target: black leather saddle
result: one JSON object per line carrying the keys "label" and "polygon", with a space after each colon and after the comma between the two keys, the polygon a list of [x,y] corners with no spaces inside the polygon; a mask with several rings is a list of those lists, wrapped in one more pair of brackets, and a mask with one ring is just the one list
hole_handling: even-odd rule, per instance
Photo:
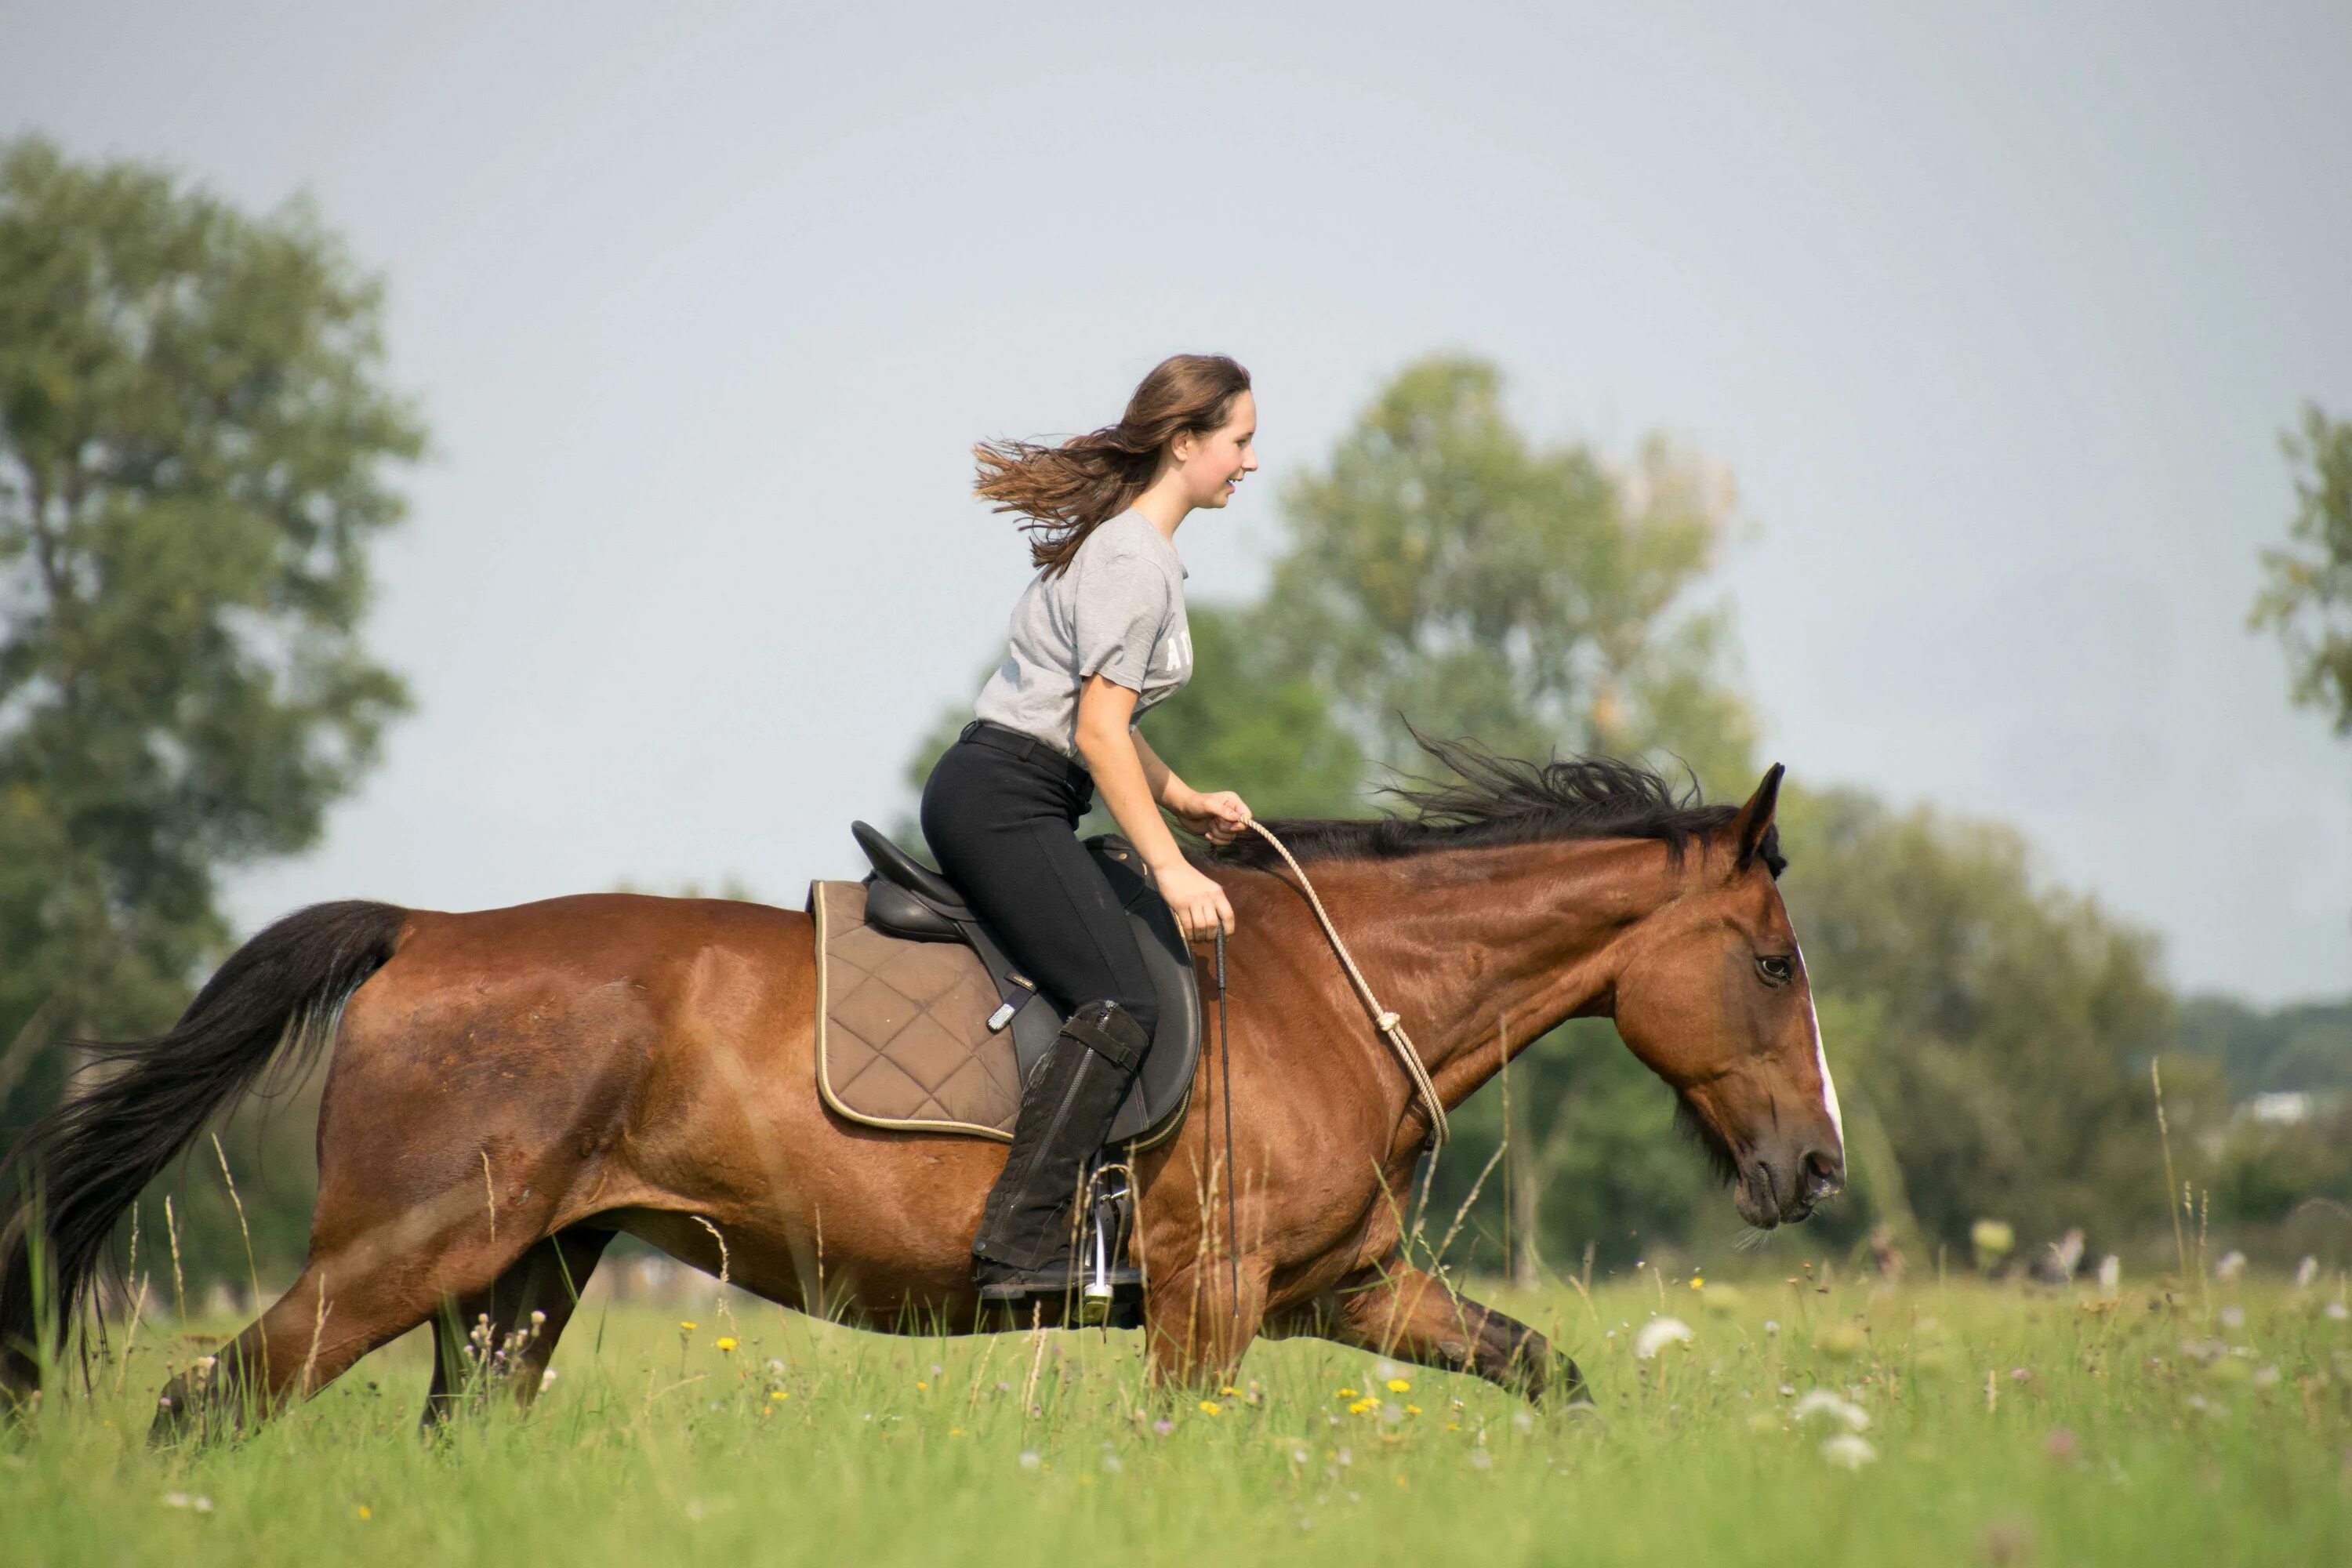
{"label": "black leather saddle", "polygon": [[[1202,1033],[1202,1005],[1192,954],[1130,843],[1119,836],[1106,833],[1081,841],[1108,879],[1133,927],[1156,991],[1159,1013],[1154,1038],[1137,1079],[1113,1121],[1108,1143],[1154,1143],[1173,1131],[1183,1111],[1194,1075]],[[1007,957],[995,938],[951,883],[866,822],[855,821],[851,831],[875,869],[865,879],[866,923],[887,934],[908,940],[966,942],[981,959],[1003,1003],[987,1021],[992,1030],[1011,1029],[1016,1067],[1024,1082],[1066,1017]]]}

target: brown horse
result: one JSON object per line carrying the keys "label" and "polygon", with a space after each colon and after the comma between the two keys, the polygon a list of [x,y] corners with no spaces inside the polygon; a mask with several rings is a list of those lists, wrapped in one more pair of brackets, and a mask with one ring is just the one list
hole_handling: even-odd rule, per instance
{"label": "brown horse", "polygon": [[[805,914],[740,902],[601,894],[461,915],[330,903],[287,917],[232,955],[167,1035],[112,1052],[117,1066],[45,1122],[12,1159],[41,1198],[15,1223],[0,1279],[0,1343],[8,1384],[21,1393],[37,1376],[34,1259],[70,1322],[127,1205],[281,1047],[334,1042],[319,1124],[320,1186],[307,1267],[290,1289],[225,1351],[207,1387],[166,1389],[157,1432],[173,1432],[208,1398],[265,1411],[324,1385],[369,1352],[431,1319],[442,1342],[430,1414],[449,1393],[466,1325],[487,1314],[499,1341],[541,1311],[513,1384],[528,1399],[604,1247],[623,1231],[786,1306],[876,1328],[980,1329],[966,1251],[1003,1146],[960,1137],[878,1132],[830,1113],[814,1089],[813,928]],[[1744,807],[1702,805],[1635,766],[1600,760],[1529,763],[1427,741],[1468,782],[1408,795],[1413,814],[1366,821],[1278,823],[1381,1000],[1410,1020],[1443,1101],[1459,1104],[1525,1044],[1570,1016],[1612,1016],[1633,1051],[1672,1087],[1755,1226],[1801,1219],[1843,1180],[1842,1134],[1801,958],[1777,887],[1776,766]],[[1229,957],[1231,1146],[1213,1048],[1180,1133],[1139,1160],[1137,1245],[1152,1370],[1163,1383],[1224,1379],[1253,1337],[1310,1334],[1557,1397],[1581,1390],[1576,1368],[1532,1331],[1400,1260],[1401,1224],[1428,1121],[1399,1062],[1374,1031],[1297,883],[1254,840],[1202,858],[1237,912]]]}

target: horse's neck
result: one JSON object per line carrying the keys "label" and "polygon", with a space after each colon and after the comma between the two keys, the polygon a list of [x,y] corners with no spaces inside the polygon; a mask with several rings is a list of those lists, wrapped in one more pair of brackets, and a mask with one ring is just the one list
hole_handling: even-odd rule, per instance
{"label": "horse's neck", "polygon": [[1397,1010],[1447,1105],[1459,1104],[1528,1043],[1570,1017],[1609,1012],[1620,942],[1682,890],[1661,843],[1609,839],[1441,851],[1391,859],[1310,861],[1307,871],[1382,1007]]}

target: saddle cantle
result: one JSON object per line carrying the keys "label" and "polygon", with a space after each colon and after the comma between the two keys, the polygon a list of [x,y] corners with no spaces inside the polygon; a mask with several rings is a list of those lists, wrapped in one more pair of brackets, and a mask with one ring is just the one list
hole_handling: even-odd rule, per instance
{"label": "saddle cantle", "polygon": [[[875,869],[860,882],[813,881],[808,908],[816,920],[820,983],[817,1058],[820,1094],[836,1113],[871,1126],[1010,1140],[1024,1080],[1060,1028],[1065,1016],[1011,961],[952,885],[865,822],[853,823],[853,832]],[[1202,1003],[1190,952],[1130,844],[1115,834],[1084,840],[1131,921],[1157,993],[1160,1018],[1143,1068],[1112,1124],[1109,1144],[1148,1148],[1175,1131],[1188,1099],[1199,1050]]]}

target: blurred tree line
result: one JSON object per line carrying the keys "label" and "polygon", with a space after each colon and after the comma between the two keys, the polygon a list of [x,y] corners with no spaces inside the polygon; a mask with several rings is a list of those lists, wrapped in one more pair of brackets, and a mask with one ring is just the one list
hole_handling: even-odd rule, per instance
{"label": "blurred tree line", "polygon": [[[314,843],[325,807],[364,773],[405,695],[359,644],[371,543],[402,514],[386,476],[423,449],[415,414],[383,384],[378,289],[299,203],[255,219],[149,166],[74,164],[37,137],[0,144],[0,1143],[58,1100],[82,1038],[134,1037],[165,1026],[232,941],[216,897],[223,870]],[[1287,537],[1259,601],[1192,605],[1198,679],[1144,721],[1160,751],[1200,784],[1238,789],[1268,817],[1369,811],[1370,785],[1424,763],[1397,720],[1535,757],[1556,750],[1640,754],[1730,797],[1752,786],[1762,761],[1715,570],[1734,510],[1730,477],[1698,453],[1654,438],[1619,464],[1582,444],[1533,442],[1508,418],[1496,366],[1454,354],[1407,366],[1380,389],[1329,455],[1281,497]],[[2101,1249],[2170,1236],[2148,1068],[2160,1058],[2176,1165],[2239,1241],[2344,1258],[2352,1192],[2352,1005],[2273,1013],[2169,996],[2149,937],[2035,876],[2028,848],[2008,829],[1806,779],[1801,762],[1782,807],[1791,901],[1846,1108],[1854,1192],[1797,1244],[1853,1246],[1880,1222],[1922,1264],[1986,1215],[2010,1220],[2028,1245],[2079,1225]],[[1670,1131],[1671,1099],[1597,1021],[1540,1042],[1461,1115],[1433,1198],[1441,1219],[1469,1201],[1472,1240],[1454,1260],[1533,1272],[1721,1256],[1734,1227],[1728,1204]],[[222,1132],[244,1222],[209,1142],[142,1205],[144,1257],[161,1262],[168,1192],[187,1287],[291,1274],[308,1241],[313,1090],[299,1084],[274,1109],[248,1103]],[[2320,541],[2342,490],[2325,424],[2310,428]],[[2240,1103],[2276,1089],[2315,1095],[2303,1121],[2252,1121]],[[958,701],[909,759],[914,784],[969,712]],[[1469,1184],[1497,1145],[1507,1153],[1475,1200]]]}
{"label": "blurred tree line", "polygon": [[[74,1040],[142,1036],[169,1024],[231,942],[217,900],[223,870],[314,844],[325,809],[373,764],[383,726],[407,705],[402,684],[362,648],[355,632],[369,598],[368,547],[403,511],[383,471],[419,454],[424,435],[412,411],[380,384],[379,290],[300,203],[258,220],[143,164],[77,165],[41,138],[0,142],[0,1148],[56,1101],[78,1059]],[[306,1245],[310,1121],[307,1106],[288,1108],[289,1147],[261,1161],[259,1121],[248,1109],[226,1135],[266,1270],[290,1271]],[[242,1236],[208,1143],[173,1205],[185,1253],[245,1272]]]}

